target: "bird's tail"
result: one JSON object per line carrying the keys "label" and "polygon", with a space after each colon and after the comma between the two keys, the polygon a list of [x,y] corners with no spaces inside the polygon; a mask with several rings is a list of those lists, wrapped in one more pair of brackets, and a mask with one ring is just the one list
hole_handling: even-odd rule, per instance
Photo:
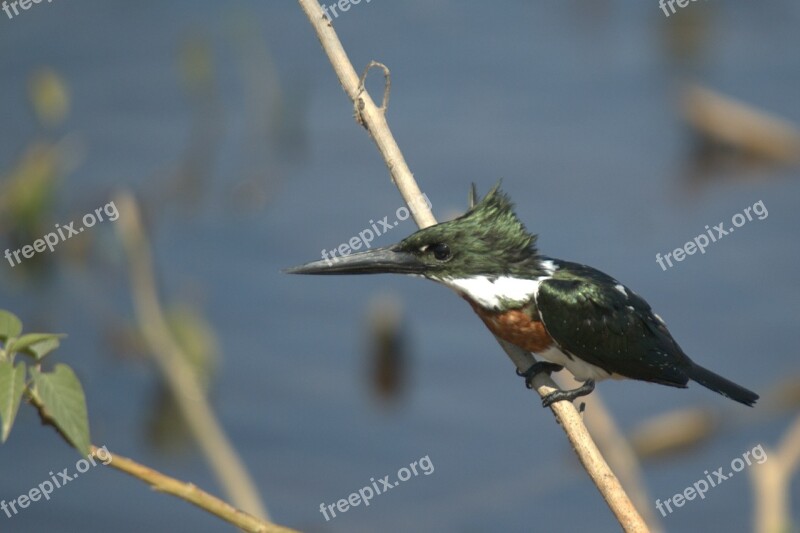
{"label": "bird's tail", "polygon": [[731,399],[741,403],[752,407],[756,402],[759,396],[753,392],[724,378],[705,368],[693,363],[688,373],[688,377],[692,380],[711,390]]}

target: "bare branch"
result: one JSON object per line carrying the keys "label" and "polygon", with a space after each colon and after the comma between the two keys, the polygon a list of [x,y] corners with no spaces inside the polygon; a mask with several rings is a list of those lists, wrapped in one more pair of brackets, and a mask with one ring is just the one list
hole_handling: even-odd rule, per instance
{"label": "bare branch", "polygon": [[[343,88],[358,111],[358,119],[369,132],[385,161],[394,182],[411,210],[420,229],[435,224],[436,220],[424,201],[419,188],[391,132],[382,109],[376,106],[368,93],[362,89],[360,81],[330,21],[325,15],[317,0],[298,0],[301,6],[316,32],[321,44],[331,63]],[[647,531],[647,527],[593,441],[573,404],[569,402],[557,402],[551,405],[551,410],[566,433],[582,464],[625,531],[636,532]],[[498,339],[502,347],[520,371],[527,370],[534,361],[533,356],[517,347]],[[541,374],[534,379],[534,385],[538,393],[543,396],[557,389],[555,382],[546,375]]]}
{"label": "bare branch", "polygon": [[[299,533],[292,529],[277,525],[253,516],[235,508],[222,500],[204,491],[193,484],[177,480],[125,457],[110,452],[104,448],[104,456],[107,451],[111,459],[103,464],[124,472],[152,486],[155,490],[175,496],[188,502],[234,525],[244,531],[251,533]],[[55,429],[68,444],[72,445],[66,435],[61,431],[47,412],[43,403],[35,394],[28,394],[28,400],[37,410],[43,423]],[[91,452],[92,456],[98,457],[98,446],[91,445]]]}
{"label": "bare branch", "polygon": [[[120,455],[110,454],[112,458],[106,465],[128,474],[149,484],[155,490],[178,497],[228,522],[245,531],[255,533],[297,533],[295,530],[264,521],[249,514],[235,508],[224,501],[204,491],[193,484],[175,479]],[[92,453],[96,455],[98,448],[92,445]]]}

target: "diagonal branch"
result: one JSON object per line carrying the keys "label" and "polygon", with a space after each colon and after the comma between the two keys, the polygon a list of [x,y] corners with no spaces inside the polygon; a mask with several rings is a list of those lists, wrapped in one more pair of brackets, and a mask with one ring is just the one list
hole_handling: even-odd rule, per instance
{"label": "diagonal branch", "polygon": [[[297,533],[295,530],[271,523],[258,518],[236,508],[224,501],[204,491],[192,483],[181,481],[163,474],[155,470],[123,456],[112,454],[107,466],[112,467],[149,484],[154,490],[175,496],[188,502],[230,523],[244,531],[252,533]],[[96,455],[98,448],[92,445],[92,454]]]}
{"label": "diagonal branch", "polygon": [[[226,502],[208,493],[191,483],[178,480],[139,463],[131,459],[115,454],[109,453],[106,448],[105,453],[109,454],[109,461],[102,464],[115,468],[150,485],[154,490],[175,496],[204,510],[230,523],[243,531],[250,533],[299,533],[295,530],[278,525],[251,515],[232,506]],[[71,445],[69,440],[47,412],[43,403],[35,394],[28,394],[28,400],[37,410],[43,424],[48,425],[57,431],[64,440]],[[90,449],[90,455],[97,458],[99,447],[92,445]]]}
{"label": "diagonal branch", "polygon": [[[425,202],[420,191],[390,130],[384,114],[385,109],[378,107],[363,87],[330,21],[325,15],[317,0],[297,0],[316,32],[321,44],[331,63],[342,86],[355,107],[358,121],[368,130],[385,161],[393,181],[408,205],[419,227],[423,228],[435,224],[436,220]],[[647,527],[590,436],[578,412],[572,403],[563,401],[552,404],[550,408],[565,432],[580,461],[625,531],[636,532],[647,531]],[[513,345],[498,339],[505,352],[520,371],[527,370],[534,361],[531,354]],[[534,380],[534,385],[538,393],[543,396],[557,389],[555,382],[546,375],[540,374]]]}

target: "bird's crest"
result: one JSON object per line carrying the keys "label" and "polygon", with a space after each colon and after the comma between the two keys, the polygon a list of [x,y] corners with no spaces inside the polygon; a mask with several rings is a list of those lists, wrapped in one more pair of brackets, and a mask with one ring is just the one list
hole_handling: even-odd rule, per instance
{"label": "bird's crest", "polygon": [[492,276],[515,275],[530,275],[535,272],[538,262],[536,246],[536,236],[528,232],[514,212],[513,204],[507,195],[500,190],[500,181],[478,202],[474,184],[469,193],[470,209],[460,217],[419,231],[400,243],[398,247],[410,251],[427,250],[430,246],[440,243],[446,244],[452,252],[452,258],[444,263],[431,262],[431,277],[482,275]]}

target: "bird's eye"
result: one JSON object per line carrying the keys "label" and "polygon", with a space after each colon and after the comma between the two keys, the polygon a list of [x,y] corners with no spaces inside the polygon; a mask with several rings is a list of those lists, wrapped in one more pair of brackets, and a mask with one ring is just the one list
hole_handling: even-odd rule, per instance
{"label": "bird's eye", "polygon": [[451,257],[451,253],[448,245],[444,243],[438,243],[431,247],[435,258],[440,261],[445,261]]}

